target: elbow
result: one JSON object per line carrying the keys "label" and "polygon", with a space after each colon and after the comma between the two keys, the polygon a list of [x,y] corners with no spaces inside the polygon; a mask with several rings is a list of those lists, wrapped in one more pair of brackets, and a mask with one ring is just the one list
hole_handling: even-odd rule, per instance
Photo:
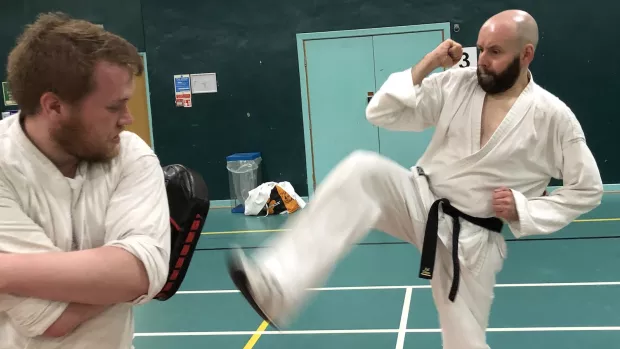
{"label": "elbow", "polygon": [[18,332],[25,337],[30,338],[42,337],[53,338],[61,338],[66,336],[71,333],[74,329],[67,326],[61,322],[56,322],[51,325],[46,329],[43,330],[40,326],[34,325],[20,325],[13,323],[13,324]]}
{"label": "elbow", "polygon": [[397,113],[398,108],[393,105],[386,105],[385,97],[380,96],[382,95],[376,94],[370,101],[367,106],[365,110],[366,120],[371,124],[378,127],[382,127],[387,125],[393,122]]}
{"label": "elbow", "polygon": [[375,126],[380,126],[380,122],[381,118],[380,115],[376,109],[376,107],[373,107],[372,104],[369,104],[366,109],[366,120],[371,124]]}
{"label": "elbow", "polygon": [[154,248],[149,255],[143,256],[142,260],[136,258],[137,263],[139,263],[140,271],[139,276],[131,286],[130,292],[132,296],[130,300],[136,304],[143,304],[152,299],[158,294],[160,290],[164,288],[166,282],[168,277],[169,261],[166,254],[161,250]]}
{"label": "elbow", "polygon": [[169,270],[169,254],[162,249],[153,246],[148,254],[144,255],[141,261],[139,261],[141,265],[141,274],[138,282],[135,283],[133,293],[136,297],[132,298],[135,304],[143,304],[154,298],[165,286],[168,278]]}
{"label": "elbow", "polygon": [[598,206],[602,203],[602,199],[604,194],[604,187],[602,179],[599,173],[598,175],[594,176],[592,176],[594,180],[592,182],[589,188],[590,195],[593,208]]}
{"label": "elbow", "polygon": [[167,246],[158,243],[149,237],[139,236],[134,236],[121,241],[110,242],[109,246],[111,247],[124,249],[130,261],[126,260],[125,265],[128,266],[125,281],[124,298],[127,302],[135,304],[142,304],[152,299],[164,286],[168,276],[169,262],[169,250]]}
{"label": "elbow", "polygon": [[384,128],[390,130],[397,130],[398,128],[394,127],[398,118],[398,117],[394,111],[379,110],[370,106],[366,109],[366,120],[374,126]]}
{"label": "elbow", "polygon": [[594,185],[593,190],[592,188],[593,194],[593,198],[594,205],[595,207],[599,206],[602,202],[602,200],[604,193],[604,188],[602,182],[602,180]]}
{"label": "elbow", "polygon": [[69,305],[65,303],[55,302],[39,299],[25,299],[18,305],[10,309],[6,313],[14,329],[23,336],[29,338],[35,338],[41,336],[45,337],[58,338],[66,336],[74,330],[76,326],[71,325],[70,317],[64,315],[65,311]]}
{"label": "elbow", "polygon": [[602,202],[604,194],[604,189],[603,184],[601,180],[597,180],[584,187],[580,190],[581,194],[581,199],[584,206],[584,210],[587,212],[592,210],[599,206]]}
{"label": "elbow", "polygon": [[143,262],[138,259],[139,258],[134,257],[137,265],[139,272],[133,283],[128,284],[128,288],[127,292],[129,293],[131,299],[136,299],[144,296],[148,294],[150,288],[151,280],[147,271],[146,267]]}
{"label": "elbow", "polygon": [[57,338],[61,338],[66,336],[72,332],[76,328],[74,327],[67,326],[62,323],[56,323],[52,324],[49,328],[46,329],[42,335],[44,337]]}

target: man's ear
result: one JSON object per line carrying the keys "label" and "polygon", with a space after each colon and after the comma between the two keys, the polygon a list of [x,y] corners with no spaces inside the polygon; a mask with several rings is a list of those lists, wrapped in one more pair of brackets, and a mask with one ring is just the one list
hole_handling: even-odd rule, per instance
{"label": "man's ear", "polygon": [[41,110],[43,114],[55,118],[63,114],[63,109],[67,107],[65,105],[57,95],[51,92],[46,92],[41,96],[40,100]]}
{"label": "man's ear", "polygon": [[535,50],[533,45],[531,44],[527,44],[524,49],[523,56],[524,63],[528,65],[533,61],[534,57]]}

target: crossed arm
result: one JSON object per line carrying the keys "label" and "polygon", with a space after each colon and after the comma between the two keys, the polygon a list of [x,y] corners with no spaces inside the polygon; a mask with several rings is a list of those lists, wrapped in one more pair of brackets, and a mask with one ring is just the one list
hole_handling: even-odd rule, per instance
{"label": "crossed arm", "polygon": [[0,253],[0,278],[0,312],[5,310],[19,331],[31,337],[43,335],[58,337],[65,335],[84,322],[100,314],[111,305],[122,303],[143,303],[153,298],[162,288],[167,277],[170,248],[169,214],[162,170],[156,157],[152,155],[142,157],[126,168],[107,208],[106,219],[106,233],[104,246],[81,251],[65,252],[59,250],[41,228],[32,221],[20,208],[10,190],[0,182]]}

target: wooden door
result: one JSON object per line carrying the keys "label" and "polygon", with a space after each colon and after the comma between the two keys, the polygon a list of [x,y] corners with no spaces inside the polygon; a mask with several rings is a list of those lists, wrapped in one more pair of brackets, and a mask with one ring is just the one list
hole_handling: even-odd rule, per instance
{"label": "wooden door", "polygon": [[135,133],[139,136],[151,147],[153,147],[153,143],[151,128],[150,105],[148,93],[148,81],[146,61],[146,57],[144,53],[140,53],[143,59],[145,70],[142,76],[136,77],[134,94],[128,104],[134,119],[133,124],[126,127],[127,130]]}

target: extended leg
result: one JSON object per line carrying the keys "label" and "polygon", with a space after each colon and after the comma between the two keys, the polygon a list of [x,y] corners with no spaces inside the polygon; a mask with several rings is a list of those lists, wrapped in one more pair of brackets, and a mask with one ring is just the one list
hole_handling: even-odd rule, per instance
{"label": "extended leg", "polygon": [[324,283],[339,260],[374,227],[396,237],[420,246],[421,240],[416,234],[423,234],[425,213],[413,176],[410,171],[387,159],[373,153],[356,152],[344,160],[330,173],[306,208],[293,217],[287,227],[292,230],[279,235],[271,242],[269,247],[259,251],[252,263],[240,253],[231,262],[231,277],[258,312],[276,326],[286,325],[292,315],[296,313],[308,298],[307,288],[316,287]]}

